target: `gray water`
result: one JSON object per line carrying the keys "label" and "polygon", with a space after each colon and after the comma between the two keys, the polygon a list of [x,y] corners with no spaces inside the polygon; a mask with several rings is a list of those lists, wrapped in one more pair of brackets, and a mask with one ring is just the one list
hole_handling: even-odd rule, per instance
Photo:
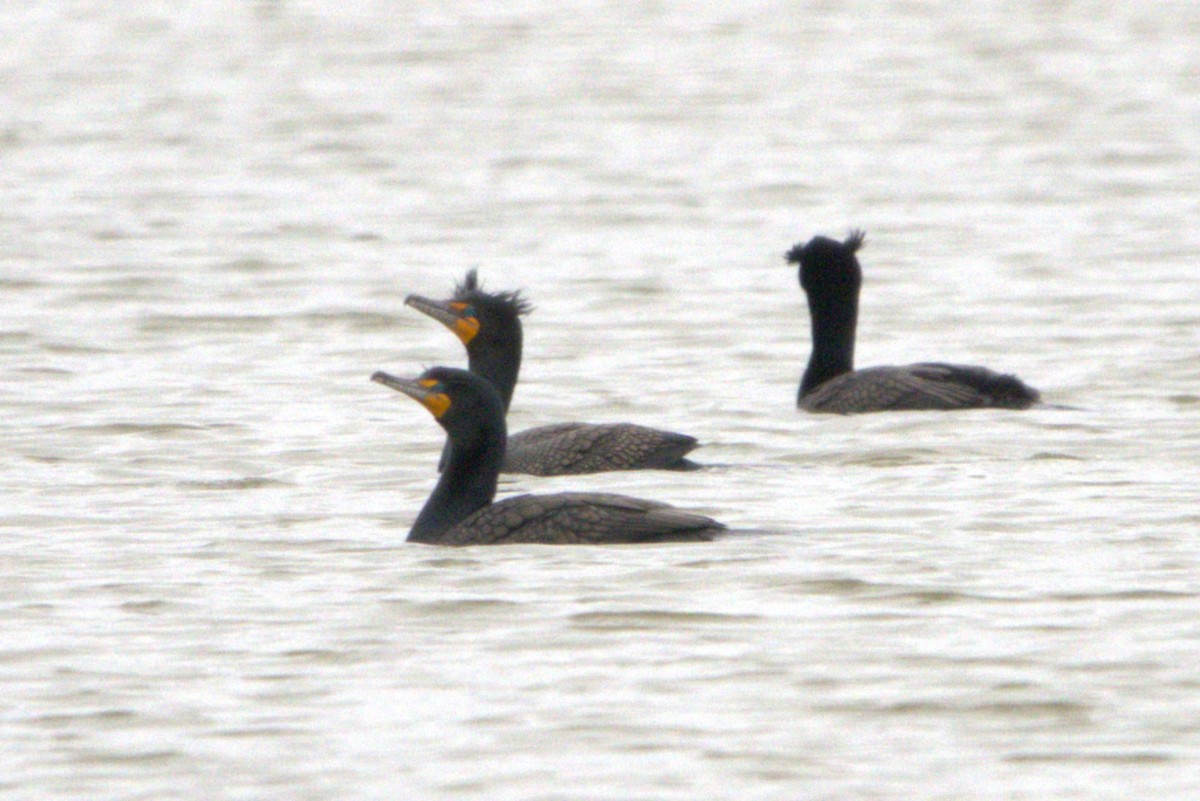
{"label": "gray water", "polygon": [[[1041,2],[545,3],[197,2],[6,4],[0,12],[0,566],[0,793],[12,799],[288,798],[293,799],[1194,799],[1200,786],[1200,510],[1200,272],[1200,7],[1190,2]],[[669,547],[436,549],[402,542],[433,481],[442,432],[422,408],[366,380],[376,368],[411,375],[429,363],[463,364],[459,342],[402,302],[408,291],[441,296],[473,265],[491,289],[523,288],[538,308],[526,321],[526,361],[510,421],[514,428],[568,420],[630,420],[698,435],[704,472],[503,479],[500,492],[606,489],[669,501],[719,517],[739,534],[711,544]],[[830,417],[797,413],[794,396],[809,344],[807,311],[783,252],[797,240],[867,229],[858,363],[974,362],[1020,375],[1065,409]]]}

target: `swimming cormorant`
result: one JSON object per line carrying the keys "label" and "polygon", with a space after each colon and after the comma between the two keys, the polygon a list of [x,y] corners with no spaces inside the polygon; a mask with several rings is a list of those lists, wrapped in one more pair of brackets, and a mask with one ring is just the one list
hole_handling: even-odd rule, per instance
{"label": "swimming cormorant", "polygon": [[[592,424],[575,422],[536,427],[509,436],[503,472],[548,476],[639,469],[692,470],[699,466],[684,456],[699,445],[693,436],[627,423]],[[520,317],[532,309],[520,292],[486,292],[479,286],[476,270],[470,270],[450,300],[440,301],[409,294],[405,303],[440,322],[457,335],[466,347],[470,371],[492,382],[508,410],[519,375],[523,334]]]}
{"label": "swimming cormorant", "polygon": [[430,411],[447,433],[449,457],[439,481],[418,516],[408,536],[408,541],[444,545],[527,543],[560,544],[627,544],[710,540],[725,529],[724,525],[707,517],[677,509],[669,505],[615,494],[572,492],[544,495],[520,495],[493,503],[506,445],[505,415],[502,400],[490,383],[469,371],[435,366],[415,379],[399,378],[379,371],[371,379],[415,399]]}
{"label": "swimming cormorant", "polygon": [[800,385],[797,406],[813,412],[856,413],[898,410],[943,410],[987,407],[1025,409],[1039,402],[1039,393],[1012,375],[1000,374],[983,367],[933,363],[853,369],[858,297],[862,279],[861,268],[855,254],[863,244],[865,233],[854,230],[843,243],[820,235],[793,247],[786,255],[788,261],[799,265],[799,282],[807,296],[812,326],[812,353]]}

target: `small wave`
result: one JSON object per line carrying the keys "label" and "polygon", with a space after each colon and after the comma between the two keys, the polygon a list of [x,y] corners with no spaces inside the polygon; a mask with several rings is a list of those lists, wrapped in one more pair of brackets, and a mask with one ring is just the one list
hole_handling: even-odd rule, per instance
{"label": "small wave", "polygon": [[0,290],[26,290],[39,288],[45,285],[45,283],[36,279],[16,278],[0,278]]}
{"label": "small wave", "polygon": [[416,327],[411,315],[407,316],[380,312],[346,309],[332,309],[305,312],[295,315],[293,319],[297,319],[305,323],[321,326],[331,325],[344,326],[356,331],[394,331],[400,329]]}
{"label": "small wave", "polygon": [[301,727],[289,726],[283,726],[274,724],[260,726],[232,729],[225,729],[212,732],[210,736],[229,739],[252,738],[259,738],[272,739],[289,737],[304,733],[308,730]]}
{"label": "small wave", "polygon": [[1018,753],[1005,756],[1004,761],[1015,763],[1065,763],[1156,764],[1175,762],[1177,757],[1163,752],[1108,752],[1098,753],[1076,752],[1048,752],[1046,753]]}
{"label": "small wave", "polygon": [[79,763],[96,765],[119,764],[150,764],[173,761],[183,756],[181,752],[173,749],[159,749],[157,750],[135,751],[93,751],[76,756],[73,761]]}
{"label": "small wave", "polygon": [[230,272],[250,274],[283,270],[293,268],[294,264],[275,261],[265,257],[255,256],[246,256],[229,260],[216,265],[218,269]]}
{"label": "small wave", "polygon": [[295,659],[310,663],[333,664],[349,661],[344,653],[330,649],[314,648],[299,648],[282,651],[279,655],[287,659]]}
{"label": "small wave", "polygon": [[149,600],[124,602],[120,604],[120,608],[125,611],[146,614],[158,612],[173,606],[170,602],[159,599],[153,599]]}
{"label": "small wave", "polygon": [[925,464],[937,461],[944,457],[936,450],[925,448],[906,448],[888,451],[884,450],[879,450],[863,454],[854,454],[846,456],[838,460],[839,464],[847,466],[887,467],[896,467],[917,464]]}
{"label": "small wave", "polygon": [[61,368],[45,367],[17,367],[10,371],[15,375],[40,376],[49,376],[62,377],[74,375],[73,371]]}
{"label": "small wave", "polygon": [[1197,593],[1160,589],[1129,589],[1109,592],[1073,593],[1060,593],[1047,596],[1053,600],[1073,602],[1089,602],[1111,600],[1161,600],[1192,599],[1196,597]]}
{"label": "small wave", "polygon": [[900,716],[958,716],[976,718],[984,716],[997,717],[1011,717],[1027,719],[1042,718],[1052,718],[1076,720],[1085,719],[1091,711],[1091,706],[1073,701],[1043,700],[1023,700],[977,704],[966,704],[948,701],[920,699],[916,700],[904,700],[883,704],[867,702],[825,705],[821,708],[831,711],[843,711],[850,710],[867,713]]}
{"label": "small wave", "polygon": [[737,614],[658,610],[638,610],[625,612],[588,612],[572,614],[569,619],[572,623],[588,629],[636,629],[643,630],[692,625],[733,624],[759,620],[762,616],[754,614]]}
{"label": "small wave", "polygon": [[86,719],[106,721],[114,721],[131,720],[139,717],[133,709],[117,708],[115,709],[98,709],[80,712],[49,713],[37,716],[33,720],[56,724],[64,722],[81,720]]}
{"label": "small wave", "polygon": [[1083,456],[1059,452],[1045,451],[1041,451],[1028,456],[1027,461],[1089,461]]}
{"label": "small wave", "polygon": [[245,490],[284,486],[291,486],[289,482],[263,477],[245,477],[241,478],[210,480],[188,480],[177,482],[176,486],[183,489],[194,489],[219,491],[232,490]]}
{"label": "small wave", "polygon": [[194,331],[210,333],[215,330],[226,332],[249,332],[262,331],[273,327],[280,318],[275,315],[184,315],[154,314],[142,319],[138,327],[142,333],[171,333],[183,331]]}
{"label": "small wave", "polygon": [[414,603],[406,601],[396,603],[428,614],[440,616],[454,616],[466,614],[470,615],[484,612],[517,607],[522,605],[516,602],[502,599],[456,599]]}
{"label": "small wave", "polygon": [[134,434],[141,434],[158,437],[171,435],[183,432],[203,431],[207,427],[199,425],[182,423],[141,423],[120,422],[114,423],[74,426],[66,426],[63,430],[73,432],[120,436]]}

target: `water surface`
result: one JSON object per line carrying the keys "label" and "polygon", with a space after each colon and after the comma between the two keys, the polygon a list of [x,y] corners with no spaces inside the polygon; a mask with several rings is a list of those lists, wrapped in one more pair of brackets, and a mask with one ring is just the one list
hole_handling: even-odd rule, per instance
{"label": "water surface", "polygon": [[[1192,799],[1200,772],[1197,506],[1200,376],[1200,12],[1191,4],[869,2],[593,4],[567,10],[540,4],[225,3],[203,0],[179,8],[73,3],[5,7],[0,130],[0,372],[3,610],[0,787],[14,798],[780,798]],[[510,420],[514,428],[567,420],[630,420],[698,435],[705,472],[503,479],[501,494],[583,487],[655,497],[715,515],[740,534],[693,547],[436,549],[402,542],[433,481],[441,431],[420,407],[367,381],[370,372],[464,362],[458,341],[402,303],[407,292],[440,295],[474,265],[493,289],[524,288],[538,309],[526,321],[526,360]],[[815,417],[794,410],[809,323],[786,251],[797,239],[867,229],[858,361],[863,365],[939,359],[1015,371],[1066,410]]]}

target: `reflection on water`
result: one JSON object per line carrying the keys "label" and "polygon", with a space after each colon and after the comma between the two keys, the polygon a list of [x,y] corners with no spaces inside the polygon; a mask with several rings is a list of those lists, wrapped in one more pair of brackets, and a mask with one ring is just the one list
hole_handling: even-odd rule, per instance
{"label": "reflection on water", "polygon": [[[0,322],[5,624],[0,664],[10,706],[0,725],[1,787],[20,798],[262,795],[449,798],[610,797],[1191,797],[1198,742],[1195,513],[1199,297],[1193,277],[1200,98],[1196,9],[1186,2],[1119,8],[1047,2],[994,10],[932,1],[881,9],[863,3],[558,10],[532,5],[435,8],[196,2],[185,10],[50,5],[0,12],[10,46],[1,65],[9,113],[0,122],[4,242]],[[464,361],[458,341],[402,305],[407,292],[443,293],[473,265],[490,289],[524,288],[535,305],[510,423],[516,429],[566,420],[630,420],[698,435],[704,472],[503,479],[500,493],[586,488],[655,497],[715,515],[740,531],[716,544],[628,549],[435,549],[401,544],[433,481],[441,433],[422,411],[369,385],[369,373]],[[785,250],[798,240],[867,229],[858,354],[861,365],[943,359],[1013,371],[1071,410],[808,417],[793,408],[808,345],[808,316]]]}

